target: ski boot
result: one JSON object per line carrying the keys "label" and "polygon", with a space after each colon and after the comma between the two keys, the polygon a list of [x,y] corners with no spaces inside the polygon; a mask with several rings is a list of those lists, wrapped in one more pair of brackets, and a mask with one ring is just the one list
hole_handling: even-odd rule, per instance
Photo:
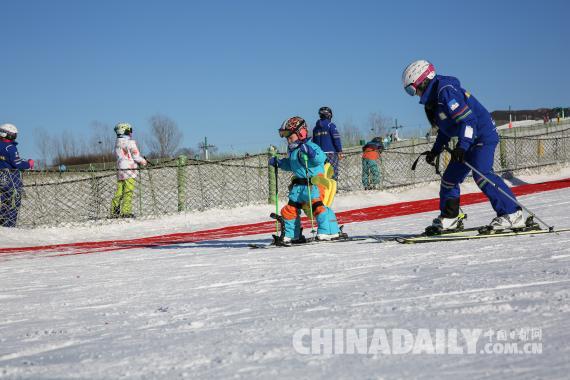
{"label": "ski boot", "polygon": [[530,216],[525,220],[521,210],[518,210],[513,213],[495,217],[488,226],[485,226],[479,230],[479,234],[491,234],[509,231],[517,232],[535,230],[540,229],[540,227],[534,220],[532,216]]}
{"label": "ski boot", "polygon": [[463,220],[467,218],[465,214],[460,214],[454,218],[447,218],[440,215],[432,221],[432,225],[427,227],[425,230],[424,235],[427,236],[439,235],[452,232],[461,231],[465,228],[464,227]]}
{"label": "ski boot", "polygon": [[314,238],[318,241],[322,241],[341,240],[348,240],[349,238],[348,234],[343,232],[343,227],[345,226],[341,226],[339,227],[340,231],[338,233],[332,234],[317,234],[316,238]]}
{"label": "ski boot", "polygon": [[316,240],[319,241],[325,241],[338,240],[340,236],[339,232],[335,234],[317,234],[316,236]]}
{"label": "ski boot", "polygon": [[286,236],[282,236],[272,235],[273,239],[272,245],[280,246],[284,246],[288,247],[294,245],[303,244],[307,243],[307,239],[302,235],[301,234],[299,238],[295,239]]}
{"label": "ski boot", "polygon": [[272,235],[273,239],[273,243],[272,241],[271,245],[279,246],[283,246],[287,247],[293,245],[293,241],[294,241],[292,238],[284,236]]}
{"label": "ski boot", "polygon": [[276,240],[276,245],[281,246],[292,246],[294,240],[289,237],[284,237],[277,241]]}

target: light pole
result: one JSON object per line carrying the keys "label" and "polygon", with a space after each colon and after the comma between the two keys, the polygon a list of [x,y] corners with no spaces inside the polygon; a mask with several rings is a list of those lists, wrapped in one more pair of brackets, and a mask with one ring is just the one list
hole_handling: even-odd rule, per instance
{"label": "light pole", "polygon": [[208,150],[209,148],[213,148],[216,146],[212,145],[209,145],[207,141],[207,137],[205,137],[204,142],[205,143],[202,143],[200,147],[204,152],[204,154],[205,160],[209,160],[209,154]]}

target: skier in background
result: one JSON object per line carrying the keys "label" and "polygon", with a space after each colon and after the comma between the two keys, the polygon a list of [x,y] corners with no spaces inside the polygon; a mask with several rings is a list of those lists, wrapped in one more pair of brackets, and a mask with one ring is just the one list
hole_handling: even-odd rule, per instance
{"label": "skier in background", "polygon": [[133,218],[132,207],[132,198],[135,187],[135,180],[137,176],[137,169],[139,165],[146,166],[147,162],[140,154],[139,150],[135,141],[131,138],[133,130],[130,124],[126,123],[118,123],[114,129],[117,136],[115,147],[115,154],[117,161],[117,176],[118,180],[117,185],[117,189],[113,198],[112,203],[111,216],[117,218]]}
{"label": "skier in background", "polygon": [[[437,75],[432,64],[424,60],[418,60],[407,66],[402,75],[404,89],[410,96],[419,95],[420,104],[424,105],[429,122],[439,128],[435,142],[425,161],[432,165],[452,137],[458,137],[458,142],[451,154],[451,160],[442,177],[440,191],[440,214],[427,229],[437,232],[456,229],[463,215],[459,213],[460,199],[460,185],[470,172],[467,162],[515,199],[514,194],[501,178],[493,172],[494,154],[499,138],[494,121],[488,111],[468,92],[461,87],[458,79],[454,77]],[[494,230],[501,230],[525,227],[525,221],[521,210],[517,204],[500,192],[477,173],[473,173],[473,178],[481,190],[488,198],[497,215],[488,226]]]}
{"label": "skier in background", "polygon": [[[300,212],[304,205],[310,202],[318,227],[316,239],[321,240],[331,240],[339,238],[340,231],[335,214],[331,209],[323,204],[323,197],[326,191],[320,186],[311,184],[311,197],[310,201],[307,181],[307,177],[324,176],[324,165],[326,158],[325,154],[320,147],[308,138],[308,132],[305,120],[300,117],[296,116],[286,119],[279,130],[280,137],[287,138],[288,146],[288,158],[278,159],[273,156],[269,161],[269,165],[278,167],[286,171],[292,171],[294,175],[290,188],[288,204],[282,208],[281,213],[284,220],[285,236],[281,244],[290,245],[295,241],[302,241]],[[307,158],[308,174],[305,162]]]}
{"label": "skier in background", "polygon": [[362,149],[363,150],[362,157],[362,182],[365,190],[371,190],[376,188],[380,181],[380,172],[378,166],[378,162],[380,155],[384,148],[383,146],[381,137],[376,137],[364,145]]}
{"label": "skier in background", "polygon": [[324,106],[318,110],[319,118],[313,130],[313,142],[319,146],[323,150],[326,155],[328,160],[333,167],[334,171],[333,179],[338,181],[339,167],[339,159],[343,159],[342,152],[342,146],[340,134],[337,129],[335,124],[332,121],[333,114],[331,108]]}
{"label": "skier in background", "polygon": [[34,166],[34,162],[32,159],[24,160],[19,157],[16,140],[18,131],[15,125],[7,123],[0,125],[0,225],[7,227],[16,227],[17,219],[23,191],[23,184],[20,171],[29,169],[32,170]]}

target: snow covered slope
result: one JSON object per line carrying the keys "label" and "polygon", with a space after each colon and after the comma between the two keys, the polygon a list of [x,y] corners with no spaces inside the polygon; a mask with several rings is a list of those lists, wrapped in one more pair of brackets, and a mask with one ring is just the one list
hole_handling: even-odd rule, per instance
{"label": "snow covered slope", "polygon": [[[266,250],[248,250],[247,242],[268,241],[265,235],[93,254],[60,256],[24,255],[0,257],[0,378],[87,378],[91,379],[128,378],[362,378],[366,379],[463,378],[566,378],[570,368],[570,234],[489,239],[482,241],[408,245],[363,241]],[[523,328],[541,331],[542,354],[448,354],[373,352],[350,354],[303,354],[293,346],[295,334],[304,329],[361,329],[369,330],[387,331],[389,336],[399,329],[415,333],[418,329],[441,330],[449,334],[456,329],[512,332]],[[570,226],[570,190],[565,189],[520,197],[526,204],[555,226]],[[346,229],[351,235],[386,234],[420,231],[434,216],[433,212],[347,225]],[[470,226],[488,222],[493,215],[488,204],[465,206]],[[480,337],[481,344],[494,336]],[[303,347],[310,346],[305,335]],[[523,343],[523,337],[510,342]]]}

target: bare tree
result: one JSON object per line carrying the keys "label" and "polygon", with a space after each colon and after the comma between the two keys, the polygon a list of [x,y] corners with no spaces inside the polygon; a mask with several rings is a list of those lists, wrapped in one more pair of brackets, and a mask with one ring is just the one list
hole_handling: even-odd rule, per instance
{"label": "bare tree", "polygon": [[114,136],[113,129],[107,124],[103,123],[99,121],[93,121],[90,125],[91,130],[90,145],[88,149],[89,153],[103,156],[108,155],[113,153],[114,147]]}
{"label": "bare tree", "polygon": [[158,114],[153,116],[149,120],[151,127],[151,135],[148,140],[148,144],[151,150],[157,155],[162,158],[173,156],[179,145],[182,139],[182,133],[179,129],[174,121],[168,117],[163,115]]}
{"label": "bare tree", "polygon": [[85,154],[85,145],[77,141],[73,134],[69,131],[65,131],[60,134],[60,139],[56,140],[54,145],[57,151],[56,156],[56,161],[61,162],[70,157],[76,157]]}
{"label": "bare tree", "polygon": [[355,145],[359,145],[360,140],[364,138],[362,131],[354,124],[352,120],[347,121],[343,122],[342,127],[338,129],[340,129],[341,140],[344,147],[354,146]]}
{"label": "bare tree", "polygon": [[391,119],[384,117],[379,113],[374,112],[370,113],[368,121],[369,121],[370,133],[371,137],[377,137],[386,135],[390,131],[390,127]]}
{"label": "bare tree", "polygon": [[55,142],[49,134],[42,128],[37,128],[34,133],[35,137],[35,144],[41,156],[42,167],[47,167],[55,157],[57,153],[57,149],[54,144]]}

